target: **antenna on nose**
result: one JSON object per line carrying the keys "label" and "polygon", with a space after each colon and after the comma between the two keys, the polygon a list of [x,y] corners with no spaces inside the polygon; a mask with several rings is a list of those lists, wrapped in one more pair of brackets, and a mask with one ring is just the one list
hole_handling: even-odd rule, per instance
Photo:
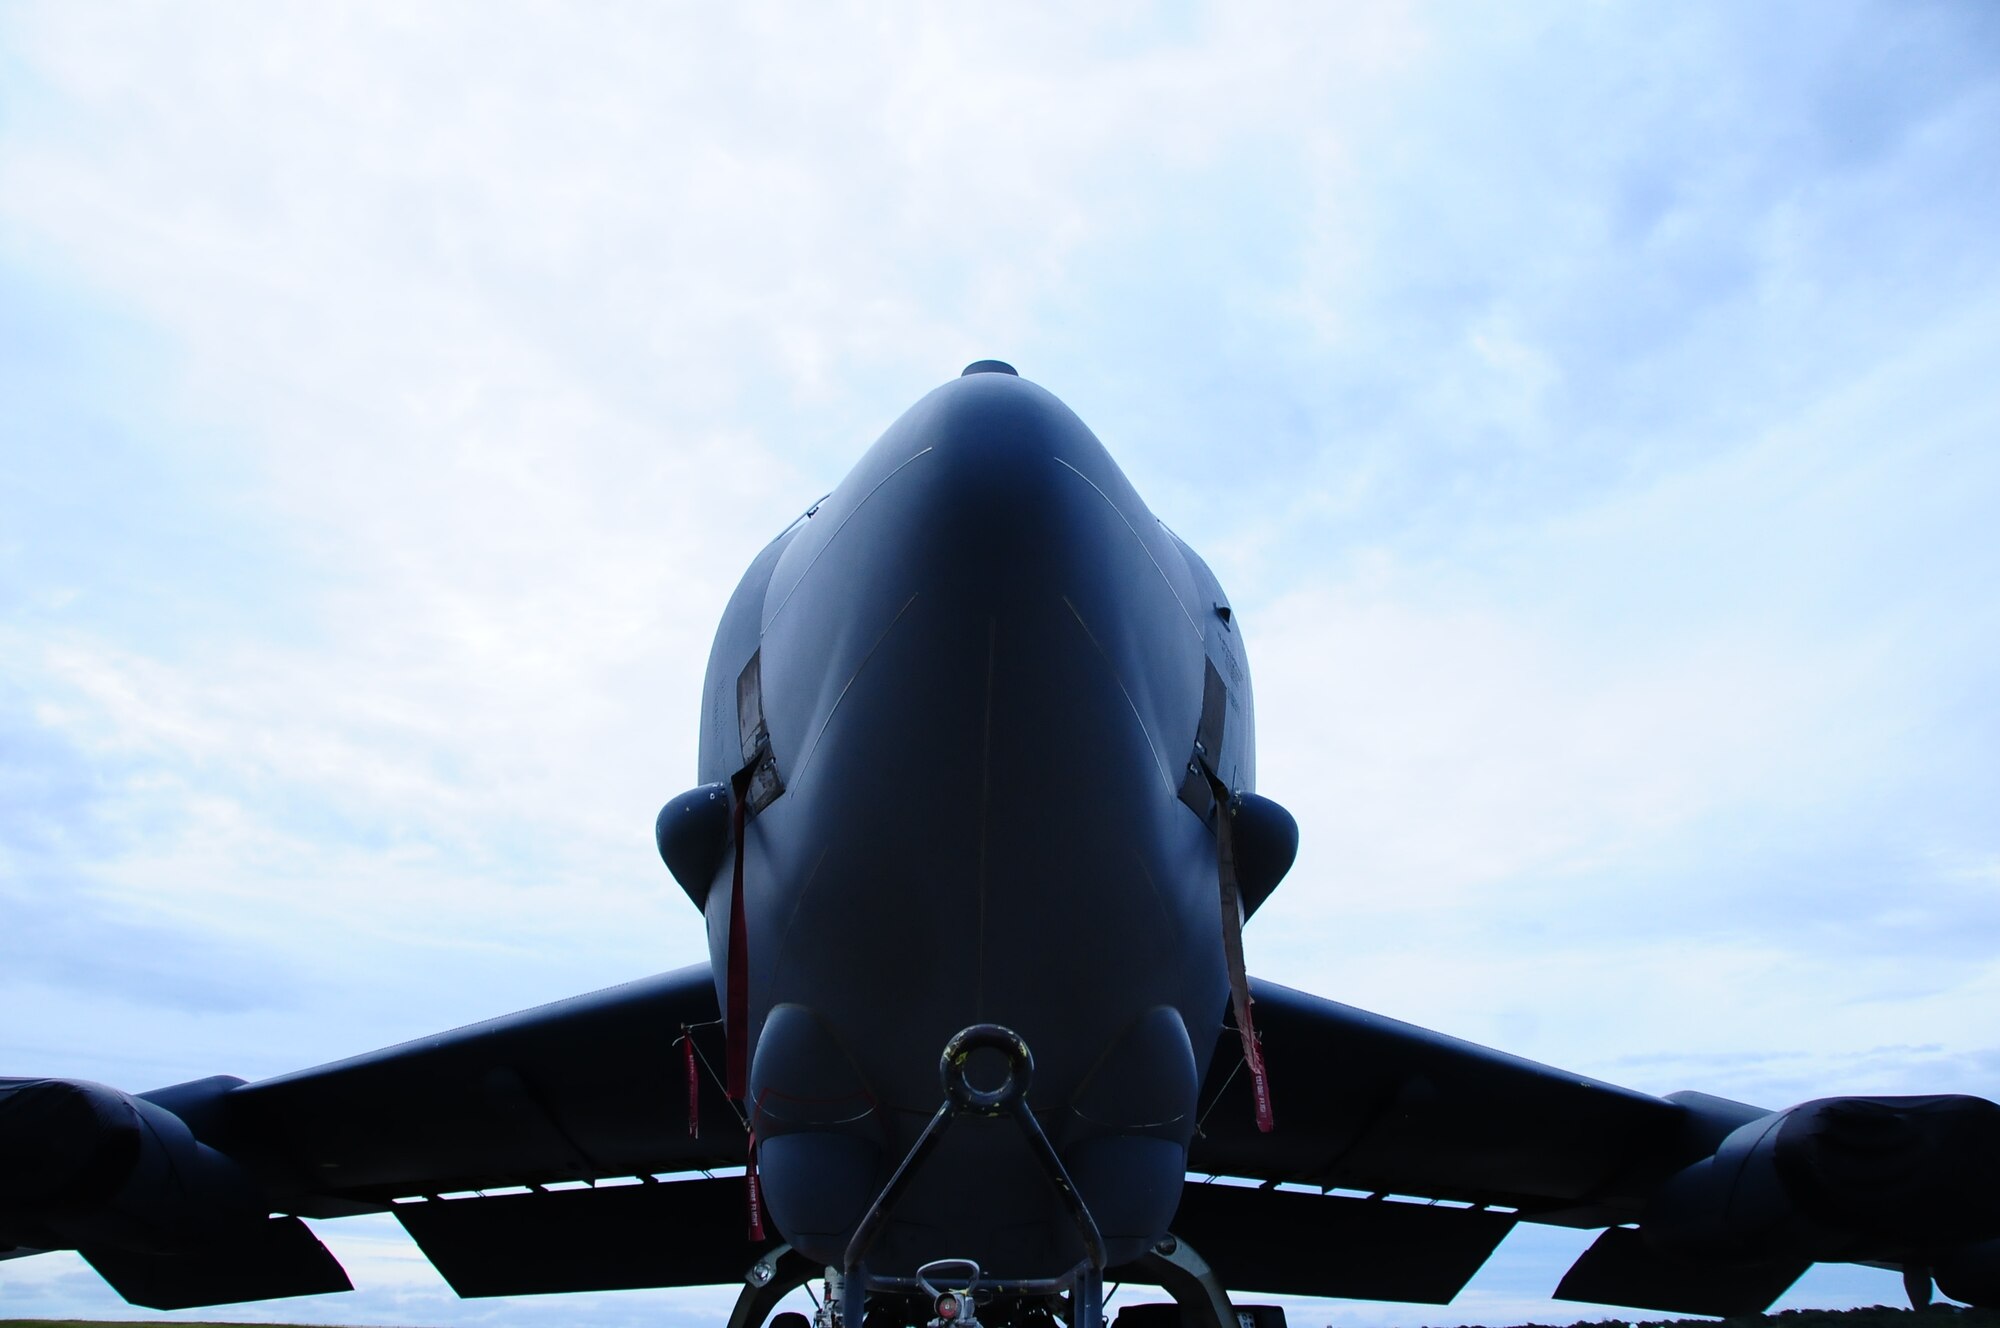
{"label": "antenna on nose", "polygon": [[995,359],[982,359],[967,365],[962,371],[960,376],[967,376],[985,373],[998,373],[1018,377],[1018,372],[1011,364]]}

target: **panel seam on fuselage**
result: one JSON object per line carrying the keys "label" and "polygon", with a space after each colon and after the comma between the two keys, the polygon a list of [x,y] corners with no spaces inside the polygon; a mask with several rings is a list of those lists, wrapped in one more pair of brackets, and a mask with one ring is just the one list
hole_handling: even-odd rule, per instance
{"label": "panel seam on fuselage", "polygon": [[985,948],[990,858],[990,795],[991,791],[993,703],[997,650],[997,618],[989,617],[989,647],[986,674],[984,720],[982,739],[981,781],[979,816],[979,861],[977,883],[977,901],[978,913],[976,951],[975,1019],[984,1021],[986,954]]}
{"label": "panel seam on fuselage", "polygon": [[1174,795],[1175,788],[1143,716],[1119,674],[1115,665],[1074,604],[1066,595],[1062,600],[1107,666],[1107,671],[1125,699],[1154,760],[1169,795]]}
{"label": "panel seam on fuselage", "polygon": [[800,782],[825,733],[845,697],[889,633],[920,595],[914,592],[879,634],[841,689],[811,741],[802,754],[790,780],[794,788]]}
{"label": "panel seam on fuselage", "polygon": [[[794,899],[775,951],[780,965],[785,962],[790,933],[795,927],[806,899],[818,878],[831,846],[824,845]],[[774,976],[771,1009],[780,1003],[776,998],[776,982]]]}
{"label": "panel seam on fuselage", "polygon": [[780,604],[760,626],[760,639],[776,621],[805,580],[845,527],[878,491],[910,464],[933,451],[934,447],[925,447],[904,460],[864,495],[841,520],[795,581]]}
{"label": "panel seam on fuselage", "polygon": [[1156,556],[1124,513],[1094,481],[1060,456],[1055,456],[1054,460],[1091,487],[1126,527],[1157,571],[1199,640],[1204,640],[1202,629]]}

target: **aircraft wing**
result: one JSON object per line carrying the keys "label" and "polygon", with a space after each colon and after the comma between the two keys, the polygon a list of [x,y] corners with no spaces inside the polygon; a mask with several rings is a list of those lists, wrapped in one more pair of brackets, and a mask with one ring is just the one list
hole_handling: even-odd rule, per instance
{"label": "aircraft wing", "polygon": [[[0,1216],[0,1257],[73,1246],[130,1301],[163,1310],[347,1289],[346,1275],[300,1219],[389,1210],[461,1296],[734,1283],[775,1250],[777,1234],[752,1235],[744,1178],[685,1174],[743,1164],[747,1135],[716,1080],[723,1050],[710,970],[694,966],[256,1084],[218,1077],[131,1097],[96,1084],[0,1079],[0,1162]],[[1558,1298],[1718,1316],[1762,1310],[1816,1258],[1915,1264],[1956,1298],[1990,1304],[2000,1242],[1978,1243],[1994,1225],[1995,1106],[1976,1099],[1835,1099],[1775,1113],[1694,1093],[1656,1099],[1265,982],[1253,983],[1278,1128],[1259,1133],[1240,1056],[1227,1041],[1212,1067],[1174,1233],[1231,1290],[1441,1303],[1451,1299],[1520,1220],[1606,1229],[1557,1287]],[[1700,1185],[1677,1199],[1684,1234],[1710,1220],[1707,1199],[1783,1199],[1759,1167],[1790,1147],[1789,1168],[1809,1167],[1820,1202],[1805,1227],[1767,1226],[1774,1244],[1683,1261],[1629,1224],[1662,1222],[1661,1193],[1694,1175]],[[1850,1159],[1895,1181],[1844,1234],[1830,1229]],[[114,1194],[84,1193],[115,1154],[132,1177]],[[1110,1273],[1134,1281],[1159,1280],[1158,1259]],[[60,1213],[88,1210],[85,1225],[64,1227]],[[16,1157],[9,1137],[34,1144]]]}
{"label": "aircraft wing", "polygon": [[[1203,1125],[1191,1151],[1190,1170],[1259,1180],[1501,1206],[1551,1217],[1583,1208],[1568,1224],[1595,1226],[1636,1217],[1636,1206],[1663,1176],[1706,1153],[1697,1140],[1680,1139],[1690,1128],[1689,1110],[1681,1104],[1556,1069],[1272,983],[1253,981],[1254,1018],[1266,1053],[1277,1129],[1260,1134],[1252,1117],[1249,1080],[1231,1033],[1220,1047],[1202,1096]],[[1766,1113],[1738,1103],[1730,1127]]]}
{"label": "aircraft wing", "polygon": [[[91,1225],[70,1231],[35,1216],[37,1195],[0,1185],[0,1250],[74,1247],[130,1301],[165,1310],[348,1289],[345,1273],[299,1219],[391,1210],[456,1291],[471,1296],[739,1281],[769,1243],[748,1239],[742,1178],[658,1178],[744,1164],[747,1134],[718,1082],[723,1043],[710,969],[696,965],[259,1083],[216,1077],[129,1097],[97,1084],[0,1079],[0,1125],[58,1160],[28,1174],[28,1184],[87,1186],[107,1155],[139,1153],[141,1161],[123,1191],[90,1197],[99,1207]],[[256,1192],[253,1220],[235,1211],[246,1184]],[[55,1189],[39,1196],[43,1213],[64,1210]],[[192,1234],[190,1213],[212,1219],[213,1229]],[[693,1043],[692,1101],[684,1031]]]}
{"label": "aircraft wing", "polygon": [[1735,1127],[1764,1116],[1763,1109],[1697,1094],[1658,1098],[1556,1069],[1271,983],[1253,982],[1254,1016],[1267,1061],[1276,1128],[1266,1135],[1255,1126],[1248,1074],[1231,1040],[1223,1043],[1202,1094],[1202,1124],[1190,1152],[1191,1178],[1175,1228],[1231,1288],[1278,1293],[1444,1303],[1454,1296],[1518,1220],[1609,1229],[1562,1283],[1562,1298],[1692,1313],[1724,1314],[1760,1311],[1809,1265],[1802,1257],[1700,1265],[1662,1260],[1628,1228],[1666,1177],[1706,1157]]}
{"label": "aircraft wing", "polygon": [[[745,1132],[708,1064],[721,1069],[722,1038],[710,969],[698,965],[582,995],[316,1068],[232,1088],[221,1099],[231,1156],[254,1157],[274,1193],[297,1193],[302,1214],[408,1197],[743,1165]],[[695,1038],[699,1136],[692,1134],[683,1029]]]}

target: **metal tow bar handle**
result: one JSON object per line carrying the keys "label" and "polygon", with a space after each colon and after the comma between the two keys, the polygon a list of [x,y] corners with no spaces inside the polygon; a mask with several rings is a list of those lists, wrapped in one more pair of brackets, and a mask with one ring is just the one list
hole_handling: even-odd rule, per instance
{"label": "metal tow bar handle", "polygon": [[[1032,1055],[1024,1040],[1010,1030],[997,1024],[978,1024],[960,1031],[948,1041],[940,1058],[940,1078],[953,1114],[994,1117],[1007,1113],[1017,1101],[1023,1104],[1035,1070]],[[997,1050],[1007,1059],[1008,1077],[995,1089],[981,1089],[973,1085],[967,1077],[972,1055],[981,1050]]]}
{"label": "metal tow bar handle", "polygon": [[[1107,1255],[1101,1232],[1076,1186],[1030,1109],[1026,1095],[1033,1078],[1033,1058],[1025,1041],[1013,1031],[998,1024],[976,1024],[960,1031],[948,1041],[940,1058],[940,1073],[945,1099],[855,1229],[844,1255],[849,1320],[857,1324],[867,1278],[860,1267],[917,1172],[922,1168],[951,1124],[962,1115],[983,1118],[1011,1117],[1046,1175],[1057,1191],[1080,1236],[1086,1252],[1085,1269],[1093,1287],[1106,1265]],[[981,1088],[967,1077],[973,1055],[980,1050],[998,1051],[1007,1062],[1007,1076],[997,1087]],[[1053,1290],[1070,1279],[1048,1279],[1047,1289]],[[1025,1291],[1030,1284],[1007,1284]]]}

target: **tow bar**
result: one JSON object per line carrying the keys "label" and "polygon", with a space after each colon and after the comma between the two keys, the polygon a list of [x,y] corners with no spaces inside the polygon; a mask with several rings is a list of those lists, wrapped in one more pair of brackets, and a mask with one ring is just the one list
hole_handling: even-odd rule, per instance
{"label": "tow bar", "polygon": [[[996,1024],[975,1024],[949,1039],[939,1061],[945,1099],[859,1223],[845,1251],[841,1296],[842,1322],[850,1328],[860,1328],[868,1289],[920,1292],[930,1297],[937,1323],[976,1324],[974,1294],[1016,1296],[1071,1294],[1071,1328],[1101,1328],[1106,1250],[1098,1225],[1026,1102],[1033,1073],[1033,1058],[1024,1040],[1011,1030]],[[872,1277],[862,1265],[909,1185],[955,1120],[964,1117],[1011,1119],[1020,1130],[1038,1164],[1057,1191],[1082,1240],[1086,1257],[1067,1273],[1048,1279],[982,1280],[978,1264],[962,1259],[932,1261],[919,1270],[917,1278]],[[978,1088],[966,1077],[971,1056],[981,1050],[997,1051],[1007,1060],[1007,1077],[998,1087]],[[970,1268],[971,1278],[964,1292],[937,1291],[923,1275],[942,1267]]]}

